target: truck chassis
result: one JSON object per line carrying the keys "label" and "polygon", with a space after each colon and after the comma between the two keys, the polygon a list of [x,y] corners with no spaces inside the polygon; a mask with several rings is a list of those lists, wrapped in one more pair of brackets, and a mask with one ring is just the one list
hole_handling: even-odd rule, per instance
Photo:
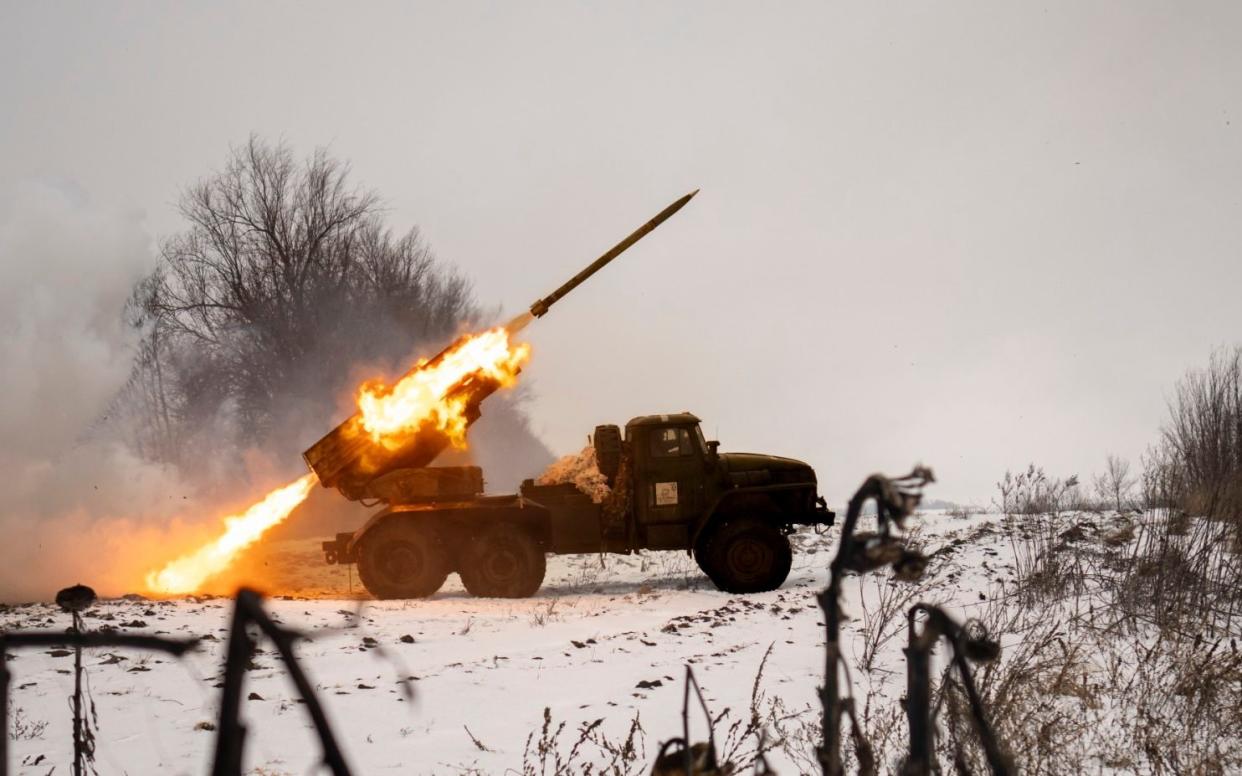
{"label": "truck chassis", "polygon": [[[454,488],[482,489],[482,473],[472,467],[401,470],[387,475],[380,491],[389,495],[389,504],[356,532],[339,534],[322,545],[327,563],[357,563],[362,584],[377,598],[419,598],[434,594],[454,571],[471,594],[484,597],[527,597],[538,591],[546,571],[546,554],[632,553],[643,550],[679,550],[689,552],[718,589],[734,593],[751,593],[779,588],[789,573],[793,555],[788,536],[800,525],[832,525],[835,516],[817,493],[814,473],[808,465],[790,459],[748,454],[718,454],[716,443],[703,441],[698,418],[688,413],[637,417],[626,426],[624,440],[616,426],[598,426],[594,438],[596,457],[612,491],[600,504],[572,484],[539,485],[528,479],[516,494],[491,496],[454,492]],[[405,487],[414,477],[438,485],[440,493]]]}

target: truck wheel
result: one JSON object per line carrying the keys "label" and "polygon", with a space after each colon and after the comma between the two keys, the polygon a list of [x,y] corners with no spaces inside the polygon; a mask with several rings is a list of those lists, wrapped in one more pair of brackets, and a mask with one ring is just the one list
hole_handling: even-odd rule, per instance
{"label": "truck wheel", "polygon": [[542,545],[527,531],[511,523],[498,523],[485,529],[468,543],[461,557],[459,572],[464,586],[472,595],[480,597],[513,598],[529,597],[539,590],[546,571],[546,558]]}
{"label": "truck wheel", "polygon": [[374,527],[363,536],[358,549],[358,571],[362,583],[371,594],[380,599],[422,598],[432,595],[443,585],[448,573],[447,559],[433,527],[408,520],[389,520]]}
{"label": "truck wheel", "polygon": [[792,551],[787,537],[769,523],[750,517],[731,518],[718,525],[701,544],[702,552],[696,552],[696,560],[718,589],[726,592],[740,594],[768,591],[779,588],[787,578],[792,564]]}

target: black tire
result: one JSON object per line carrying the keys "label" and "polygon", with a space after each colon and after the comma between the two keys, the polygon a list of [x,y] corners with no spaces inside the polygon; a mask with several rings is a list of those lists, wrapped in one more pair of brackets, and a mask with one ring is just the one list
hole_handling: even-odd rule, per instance
{"label": "black tire", "polygon": [[695,554],[697,562],[719,590],[741,595],[778,589],[787,578],[792,564],[792,551],[788,538],[770,523],[751,517],[730,518],[710,529]]}
{"label": "black tire", "polygon": [[424,598],[434,594],[444,583],[449,570],[448,558],[433,526],[408,519],[390,518],[371,529],[360,540],[357,554],[359,575],[363,584],[372,595],[380,599]]}
{"label": "black tire", "polygon": [[542,584],[546,570],[546,558],[543,547],[530,532],[510,523],[497,523],[483,529],[468,542],[462,554],[459,571],[464,586],[474,597],[521,598],[534,595]]}

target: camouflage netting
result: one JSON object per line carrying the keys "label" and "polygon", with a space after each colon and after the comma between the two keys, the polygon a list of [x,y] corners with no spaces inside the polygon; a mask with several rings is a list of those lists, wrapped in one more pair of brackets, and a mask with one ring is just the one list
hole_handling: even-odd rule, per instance
{"label": "camouflage netting", "polygon": [[552,485],[568,483],[572,484],[591,497],[594,503],[602,503],[612,494],[605,478],[598,468],[594,446],[588,446],[578,453],[565,456],[552,463],[536,480],[536,485]]}

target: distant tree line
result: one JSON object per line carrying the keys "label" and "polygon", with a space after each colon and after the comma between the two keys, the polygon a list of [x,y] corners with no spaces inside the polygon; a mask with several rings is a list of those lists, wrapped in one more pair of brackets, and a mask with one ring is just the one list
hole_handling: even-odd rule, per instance
{"label": "distant tree line", "polygon": [[1168,405],[1169,416],[1161,427],[1157,442],[1147,449],[1136,472],[1128,460],[1109,453],[1104,471],[1094,476],[1088,492],[1076,476],[1058,480],[1032,464],[1025,472],[1007,473],[996,485],[999,495],[995,502],[1000,511],[1012,514],[1042,514],[1066,509],[1087,510],[1170,510],[1233,525],[1236,533],[1242,534],[1242,346],[1217,350],[1204,368],[1191,368],[1176,384]]}
{"label": "distant tree line", "polygon": [[996,485],[998,496],[994,502],[1001,512],[1012,514],[1046,514],[1068,509],[1088,510],[1173,509],[1234,524],[1236,533],[1242,534],[1242,345],[1216,351],[1205,368],[1192,369],[1177,383],[1169,403],[1169,417],[1161,428],[1158,441],[1148,449],[1136,473],[1127,459],[1108,454],[1104,471],[1093,477],[1087,489],[1077,476],[1056,479],[1034,464],[1016,473],[1007,471]]}

